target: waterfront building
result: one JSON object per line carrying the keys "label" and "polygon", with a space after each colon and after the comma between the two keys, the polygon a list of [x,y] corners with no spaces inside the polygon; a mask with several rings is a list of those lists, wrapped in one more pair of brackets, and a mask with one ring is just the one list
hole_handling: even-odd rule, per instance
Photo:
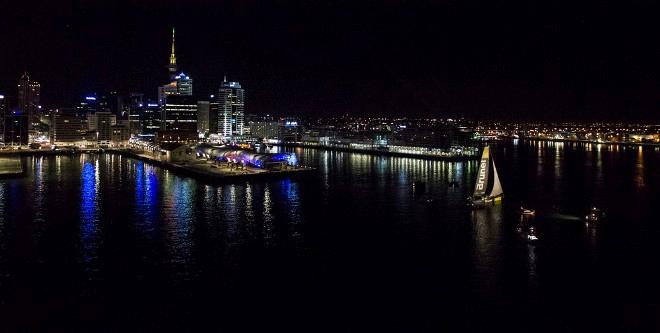
{"label": "waterfront building", "polygon": [[218,124],[218,132],[222,137],[227,138],[244,135],[244,118],[245,106],[244,108],[245,91],[238,82],[227,82],[225,78],[223,83],[219,89],[217,100],[219,105]]}
{"label": "waterfront building", "polygon": [[279,125],[280,132],[278,137],[283,141],[300,141],[302,136],[300,124],[298,119],[293,117],[285,117],[280,120]]}
{"label": "waterfront building", "polygon": [[112,125],[111,128],[112,133],[111,136],[111,141],[112,145],[116,147],[121,146],[127,146],[130,138],[130,135],[128,127],[121,125]]}
{"label": "waterfront building", "polygon": [[[63,109],[53,113],[50,122],[51,126],[49,131],[51,144],[56,145],[67,145],[71,144],[85,146],[91,143],[86,141],[92,137],[88,132],[86,119],[77,116],[75,109]],[[93,136],[96,140],[95,134]]]}
{"label": "waterfront building", "polygon": [[21,77],[18,84],[18,108],[19,112],[28,117],[28,129],[30,130],[39,124],[40,96],[40,85],[38,82],[30,80],[29,76],[26,71]]}
{"label": "waterfront building", "polygon": [[111,112],[103,111],[104,112],[88,113],[88,130],[92,132],[96,131],[97,136],[96,139],[98,145],[104,146],[108,146],[111,144],[112,136],[112,126],[116,124],[116,115],[112,114]]}

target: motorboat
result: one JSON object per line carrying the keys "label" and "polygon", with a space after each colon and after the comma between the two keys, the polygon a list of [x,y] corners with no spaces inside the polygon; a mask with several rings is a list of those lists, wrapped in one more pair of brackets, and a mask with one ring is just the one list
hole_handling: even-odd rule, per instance
{"label": "motorboat", "polygon": [[527,209],[523,207],[520,207],[520,214],[524,216],[531,216],[535,215],[535,210],[533,210]]}
{"label": "motorboat", "polygon": [[468,205],[474,209],[479,209],[489,205],[495,204],[500,202],[503,196],[503,192],[495,164],[494,160],[490,154],[489,147],[485,146],[483,151],[477,174],[474,193],[468,199]]}
{"label": "motorboat", "polygon": [[527,241],[532,243],[538,241],[539,239],[536,234],[536,230],[535,227],[530,227],[527,233]]}
{"label": "motorboat", "polygon": [[590,222],[597,222],[601,220],[605,217],[605,213],[603,211],[596,207],[592,207],[589,212],[585,217],[585,221]]}

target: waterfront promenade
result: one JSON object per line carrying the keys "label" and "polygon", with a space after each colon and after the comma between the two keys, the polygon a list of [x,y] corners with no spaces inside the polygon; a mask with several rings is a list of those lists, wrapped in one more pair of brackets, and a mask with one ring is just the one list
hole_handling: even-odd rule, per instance
{"label": "waterfront promenade", "polygon": [[[18,161],[20,167],[20,156],[46,156],[86,154],[101,154],[106,153],[119,155],[144,161],[185,176],[196,178],[208,182],[238,182],[254,180],[260,180],[279,179],[289,177],[297,177],[311,174],[315,172],[316,168],[287,166],[279,169],[263,169],[246,166],[238,167],[225,163],[196,158],[192,157],[183,161],[171,162],[160,160],[150,153],[127,149],[114,149],[38,150],[25,149],[23,150],[10,150],[0,151],[0,160]],[[8,162],[4,164],[0,162],[0,176],[5,172],[19,175],[15,162]]]}
{"label": "waterfront promenade", "polygon": [[109,152],[145,161],[172,171],[188,176],[193,177],[212,182],[233,182],[253,180],[265,180],[308,175],[315,172],[316,168],[287,166],[280,169],[264,169],[251,167],[247,166],[243,167],[237,167],[227,163],[214,161],[203,159],[192,158],[177,162],[170,162],[159,160],[149,153],[125,149],[120,150],[116,149],[110,149]]}

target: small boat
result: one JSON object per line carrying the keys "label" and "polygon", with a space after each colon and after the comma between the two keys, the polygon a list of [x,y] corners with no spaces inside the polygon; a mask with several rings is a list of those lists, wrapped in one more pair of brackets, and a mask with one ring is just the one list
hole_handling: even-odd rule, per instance
{"label": "small boat", "polygon": [[530,242],[535,242],[539,240],[539,239],[536,235],[536,231],[534,227],[530,227],[527,234],[527,241]]}
{"label": "small boat", "polygon": [[520,210],[520,214],[524,216],[531,216],[535,215],[535,210],[525,209],[527,208],[521,207]]}
{"label": "small boat", "polygon": [[605,217],[605,213],[601,210],[596,207],[592,207],[588,214],[585,217],[585,221],[590,222],[596,222],[601,220]]}
{"label": "small boat", "polygon": [[478,209],[483,208],[487,205],[491,205],[500,202],[503,195],[503,191],[495,165],[494,159],[490,155],[488,146],[486,146],[483,151],[477,175],[474,192],[472,196],[468,198],[468,205],[473,209]]}

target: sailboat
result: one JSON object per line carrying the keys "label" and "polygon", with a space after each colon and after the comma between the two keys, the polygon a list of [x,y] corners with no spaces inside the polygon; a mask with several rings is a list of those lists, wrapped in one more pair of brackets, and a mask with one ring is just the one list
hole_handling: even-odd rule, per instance
{"label": "sailboat", "polygon": [[474,208],[482,208],[489,204],[499,203],[503,195],[503,192],[495,164],[493,159],[490,155],[489,148],[487,145],[483,150],[482,156],[480,161],[473,195],[468,198],[469,205]]}

